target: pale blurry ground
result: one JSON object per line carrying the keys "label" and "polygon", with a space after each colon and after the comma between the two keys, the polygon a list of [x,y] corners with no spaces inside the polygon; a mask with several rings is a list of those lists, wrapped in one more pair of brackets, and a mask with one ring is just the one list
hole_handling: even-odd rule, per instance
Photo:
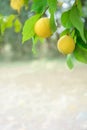
{"label": "pale blurry ground", "polygon": [[64,63],[64,62],[61,63],[56,61],[52,61],[48,62],[44,61],[33,61],[35,62],[28,63],[24,63],[0,64],[0,130],[87,130],[87,65],[81,65],[83,64],[75,65],[75,67],[72,71],[68,69]]}

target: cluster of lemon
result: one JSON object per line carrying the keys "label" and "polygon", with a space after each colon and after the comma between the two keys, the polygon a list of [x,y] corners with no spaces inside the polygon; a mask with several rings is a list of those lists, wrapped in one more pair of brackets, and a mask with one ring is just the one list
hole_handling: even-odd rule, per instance
{"label": "cluster of lemon", "polygon": [[[46,38],[51,36],[52,34],[52,32],[50,26],[50,22],[49,18],[40,18],[36,23],[34,28],[35,32],[39,37]],[[70,35],[65,35],[61,37],[60,38],[57,43],[57,47],[60,53],[61,52],[63,54],[69,54],[73,52],[75,48],[75,43],[73,39]]]}
{"label": "cluster of lemon", "polygon": [[[51,36],[52,34],[52,32],[50,26],[50,19],[46,17],[42,18],[40,18],[35,24],[34,30],[35,30],[36,35],[40,36],[38,37],[46,38]],[[73,52],[75,48],[75,43],[72,37],[68,35],[65,35],[63,36],[59,39],[57,43],[57,47],[60,52],[64,54],[69,54]],[[24,0],[11,0],[10,5],[11,7],[19,12],[20,12],[21,7],[24,5]]]}

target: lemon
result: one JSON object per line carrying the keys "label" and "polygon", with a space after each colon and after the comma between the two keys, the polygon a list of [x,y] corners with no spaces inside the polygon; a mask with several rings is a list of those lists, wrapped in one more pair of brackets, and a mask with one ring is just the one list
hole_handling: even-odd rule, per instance
{"label": "lemon", "polygon": [[11,0],[10,5],[13,9],[18,11],[19,13],[21,8],[24,4],[24,0]]}
{"label": "lemon", "polygon": [[63,36],[59,39],[57,43],[57,47],[60,52],[64,54],[69,54],[73,52],[75,48],[75,43],[72,37],[68,35],[65,35]]}
{"label": "lemon", "polygon": [[52,32],[51,33],[50,23],[50,19],[45,17],[44,18],[40,18],[36,23],[34,28],[35,32],[39,37],[46,38],[51,36]]}

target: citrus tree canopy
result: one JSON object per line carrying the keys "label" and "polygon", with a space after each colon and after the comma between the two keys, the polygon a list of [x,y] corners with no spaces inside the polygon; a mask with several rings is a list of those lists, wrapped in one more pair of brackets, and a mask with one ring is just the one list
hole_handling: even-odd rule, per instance
{"label": "citrus tree canopy", "polygon": [[[27,40],[32,40],[32,43],[34,48],[32,49],[34,53],[35,49],[35,46],[39,39],[41,42],[45,39],[49,39],[53,37],[55,37],[56,33],[59,36],[57,40],[58,41],[56,44],[56,48],[58,48],[58,52],[62,55],[66,56],[67,66],[68,64],[69,68],[73,68],[73,64],[74,60],[72,59],[75,59],[80,62],[87,64],[87,12],[87,1],[85,0],[60,0],[10,0],[8,1],[9,5],[9,8],[13,11],[8,15],[7,16],[1,13],[0,14],[0,32],[1,36],[4,35],[5,32],[7,28],[14,28],[15,33],[17,33],[21,32],[22,36],[22,44],[25,44]],[[24,20],[26,21],[21,21],[20,18],[23,15],[22,10],[23,8],[28,15],[27,19]]]}

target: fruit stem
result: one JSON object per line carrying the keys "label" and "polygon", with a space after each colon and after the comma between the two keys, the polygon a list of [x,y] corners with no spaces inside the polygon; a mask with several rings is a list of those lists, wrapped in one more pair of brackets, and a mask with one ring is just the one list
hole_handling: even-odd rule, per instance
{"label": "fruit stem", "polygon": [[42,13],[43,16],[49,7],[48,5],[46,8]]}
{"label": "fruit stem", "polygon": [[72,28],[70,32],[70,34],[75,33],[75,28]]}
{"label": "fruit stem", "polygon": [[75,4],[77,7],[78,3],[78,0],[75,0]]}

